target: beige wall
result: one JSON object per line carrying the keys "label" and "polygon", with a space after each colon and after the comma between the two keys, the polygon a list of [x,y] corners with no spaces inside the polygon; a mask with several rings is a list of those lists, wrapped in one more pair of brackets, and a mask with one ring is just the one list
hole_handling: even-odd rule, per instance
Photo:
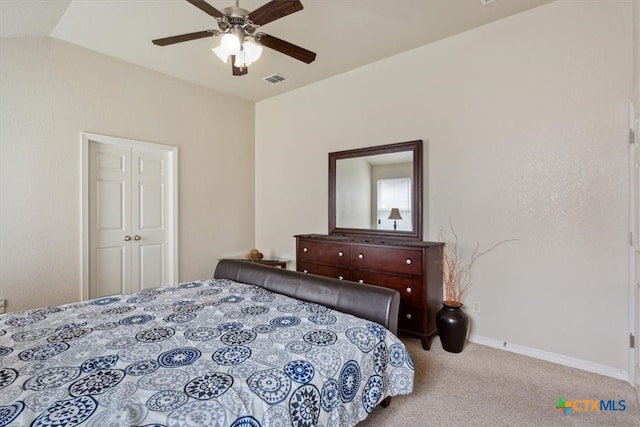
{"label": "beige wall", "polygon": [[206,89],[50,38],[0,40],[0,298],[7,298],[9,311],[76,301],[80,298],[81,232],[81,132],[85,131],[119,137],[179,146],[179,280],[210,278],[217,259],[226,254],[241,253],[252,247],[254,236],[254,115],[252,103],[224,96]]}
{"label": "beige wall", "polygon": [[630,1],[559,1],[256,104],[256,245],[266,254],[295,259],[294,233],[327,233],[327,152],[418,139],[426,143],[425,240],[434,240],[451,218],[467,255],[478,241],[484,249],[500,239],[519,238],[479,260],[473,272],[473,286],[464,303],[480,301],[481,313],[472,315],[472,334],[604,366],[623,373],[627,370],[628,334],[628,277],[627,258],[628,178],[627,113],[632,84],[632,34]]}

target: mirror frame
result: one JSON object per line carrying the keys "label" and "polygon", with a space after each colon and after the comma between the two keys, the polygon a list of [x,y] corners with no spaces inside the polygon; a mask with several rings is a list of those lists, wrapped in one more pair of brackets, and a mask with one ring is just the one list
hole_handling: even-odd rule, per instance
{"label": "mirror frame", "polygon": [[[397,143],[329,153],[329,235],[335,235],[369,237],[385,237],[397,239],[423,240],[423,219],[422,215],[423,199],[423,163],[422,140],[416,140],[407,142]],[[399,152],[411,151],[413,155],[412,208],[412,222],[414,226],[412,231],[402,231],[369,229],[349,228],[341,228],[336,226],[336,160]]]}

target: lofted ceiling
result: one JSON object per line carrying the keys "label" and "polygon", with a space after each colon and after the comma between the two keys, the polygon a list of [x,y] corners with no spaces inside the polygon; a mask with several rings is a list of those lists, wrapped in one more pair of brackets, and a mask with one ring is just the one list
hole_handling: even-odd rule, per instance
{"label": "lofted ceiling", "polygon": [[[219,37],[210,37],[162,47],[152,45],[151,40],[174,35],[218,28],[215,20],[185,0],[0,0],[0,38],[49,36],[240,98],[257,101],[315,82],[524,11],[547,3],[551,0],[301,0],[305,9],[262,26],[259,30],[317,53],[316,60],[309,65],[265,47],[262,57],[250,67],[247,76],[232,76],[231,65],[222,63],[210,50],[219,44]],[[239,0],[239,7],[252,11],[265,4],[268,0]],[[206,0],[218,10],[235,5],[235,0]],[[275,85],[262,79],[276,73],[288,77],[287,81]]]}

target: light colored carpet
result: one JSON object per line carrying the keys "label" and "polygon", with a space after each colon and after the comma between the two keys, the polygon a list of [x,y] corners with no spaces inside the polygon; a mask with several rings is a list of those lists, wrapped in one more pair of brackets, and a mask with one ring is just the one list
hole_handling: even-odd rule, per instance
{"label": "light colored carpet", "polygon": [[[379,407],[358,427],[420,426],[640,426],[640,408],[635,391],[627,382],[497,349],[471,343],[467,343],[462,353],[448,353],[442,349],[439,339],[435,337],[430,351],[423,351],[418,339],[402,338],[413,359],[416,371],[413,395],[394,397],[387,408]],[[577,400],[615,400],[617,409],[619,400],[625,400],[626,411],[570,411],[565,415],[555,407],[560,397],[570,402]]]}

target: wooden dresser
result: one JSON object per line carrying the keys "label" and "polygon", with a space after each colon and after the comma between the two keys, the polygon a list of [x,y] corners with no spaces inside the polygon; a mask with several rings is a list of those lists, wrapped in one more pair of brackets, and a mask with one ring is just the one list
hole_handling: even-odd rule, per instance
{"label": "wooden dresser", "polygon": [[430,348],[432,338],[437,334],[435,315],[442,305],[442,275],[437,263],[440,258],[439,249],[442,243],[419,241],[309,234],[295,236],[297,248],[296,262],[298,271],[391,288],[400,292],[401,296],[400,310],[398,322],[399,333],[420,337],[425,351]]}

